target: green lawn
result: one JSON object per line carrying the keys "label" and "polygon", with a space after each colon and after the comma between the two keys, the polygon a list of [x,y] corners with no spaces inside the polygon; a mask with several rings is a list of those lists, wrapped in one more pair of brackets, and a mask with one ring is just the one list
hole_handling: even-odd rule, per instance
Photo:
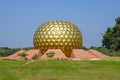
{"label": "green lawn", "polygon": [[49,60],[47,61],[43,60],[37,61],[33,63],[31,63],[25,66],[21,66],[27,61],[14,61],[4,60],[0,60],[0,80],[120,80],[120,60],[108,60],[90,61],[77,61],[59,60]]}

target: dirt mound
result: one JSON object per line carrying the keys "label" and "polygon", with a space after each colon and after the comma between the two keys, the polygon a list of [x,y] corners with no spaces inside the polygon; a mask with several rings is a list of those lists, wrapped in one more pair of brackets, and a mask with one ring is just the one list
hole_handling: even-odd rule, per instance
{"label": "dirt mound", "polygon": [[77,59],[90,60],[96,60],[109,58],[109,56],[107,56],[100,52],[99,51],[90,49],[90,50],[77,49],[73,49],[72,51],[71,58],[75,58],[73,59],[77,58]]}
{"label": "dirt mound", "polygon": [[109,58],[110,58],[110,57],[96,50],[91,49],[87,51],[89,52],[89,53],[97,57],[102,59]]}
{"label": "dirt mound", "polygon": [[36,49],[32,49],[27,51],[24,53],[28,54],[27,58],[29,59],[33,59],[31,58],[36,54],[42,55],[41,54],[40,50]]}
{"label": "dirt mound", "polygon": [[91,54],[86,50],[80,49],[73,49],[71,54],[71,58],[76,58],[86,60],[94,58],[95,58],[97,57]]}
{"label": "dirt mound", "polygon": [[11,55],[7,57],[3,57],[2,59],[14,59],[19,55],[17,54],[23,53],[27,50],[21,50],[17,52],[12,54],[13,55]]}
{"label": "dirt mound", "polygon": [[48,59],[47,55],[46,54],[50,52],[54,52],[56,54],[51,58],[56,59],[66,59],[67,58],[63,52],[62,53],[61,49],[49,49],[45,52],[46,53],[39,58],[44,59]]}
{"label": "dirt mound", "polygon": [[[17,54],[21,54],[24,53],[28,54],[27,59],[29,60],[33,59],[32,58],[35,54],[39,54],[41,56],[38,58],[43,59],[48,59],[47,55],[46,54],[50,52],[54,52],[56,54],[51,58],[56,59],[68,59],[65,55],[61,50],[62,49],[49,49],[42,55],[40,51],[41,50],[36,49],[32,49],[27,51],[25,50],[21,50],[7,57],[3,57],[0,59],[14,60],[23,60],[25,59]],[[105,55],[100,52],[99,51],[90,49],[90,50],[77,49],[73,49],[71,55],[70,59],[73,58],[71,59],[78,60],[78,59],[81,60],[79,59],[88,60],[96,60],[110,58],[110,57]]]}
{"label": "dirt mound", "polygon": [[14,54],[4,58],[3,59],[16,60],[23,60],[25,59],[18,55],[24,53],[28,54],[27,58],[28,60],[32,59],[32,57],[36,54],[40,54],[41,56],[41,54],[40,50],[36,49],[32,49],[27,51],[25,50],[21,50],[15,53]]}

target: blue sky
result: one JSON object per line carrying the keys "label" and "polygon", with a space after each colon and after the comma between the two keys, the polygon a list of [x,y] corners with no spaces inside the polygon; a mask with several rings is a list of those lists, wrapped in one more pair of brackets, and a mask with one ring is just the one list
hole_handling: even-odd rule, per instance
{"label": "blue sky", "polygon": [[83,37],[83,42],[84,46],[88,47],[93,46],[100,46],[102,45],[101,41],[102,37],[102,34],[106,31],[107,27],[112,26],[114,26],[115,22],[115,18],[119,17],[120,15],[120,0],[0,0],[0,47],[5,46],[14,48],[19,47],[29,47],[33,46],[33,39],[34,33],[37,27],[44,22],[51,20],[65,20],[71,22],[76,25],[78,26],[82,33]]}

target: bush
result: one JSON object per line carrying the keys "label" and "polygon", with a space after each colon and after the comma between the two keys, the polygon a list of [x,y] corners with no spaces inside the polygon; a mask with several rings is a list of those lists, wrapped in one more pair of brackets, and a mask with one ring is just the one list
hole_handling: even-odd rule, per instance
{"label": "bush", "polygon": [[33,60],[37,60],[40,56],[40,54],[34,54],[32,58]]}
{"label": "bush", "polygon": [[24,53],[19,54],[17,55],[20,56],[24,58],[26,61],[27,59],[28,54]]}
{"label": "bush", "polygon": [[47,55],[47,58],[48,56],[50,60],[55,54],[54,52],[49,52],[45,55]]}

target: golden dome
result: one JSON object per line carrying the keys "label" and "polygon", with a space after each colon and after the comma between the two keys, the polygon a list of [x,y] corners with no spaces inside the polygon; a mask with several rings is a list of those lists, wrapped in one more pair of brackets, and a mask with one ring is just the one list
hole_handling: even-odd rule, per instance
{"label": "golden dome", "polygon": [[57,20],[53,20],[55,21],[51,21],[44,23],[38,27],[36,31],[35,32],[33,40],[34,38],[34,46],[36,49],[40,49],[42,54],[44,54],[47,50],[48,49],[60,49],[64,52],[67,57],[70,57],[72,50],[73,49],[78,49],[82,48],[82,36],[80,31],[77,27],[77,26],[69,22],[65,21]]}

